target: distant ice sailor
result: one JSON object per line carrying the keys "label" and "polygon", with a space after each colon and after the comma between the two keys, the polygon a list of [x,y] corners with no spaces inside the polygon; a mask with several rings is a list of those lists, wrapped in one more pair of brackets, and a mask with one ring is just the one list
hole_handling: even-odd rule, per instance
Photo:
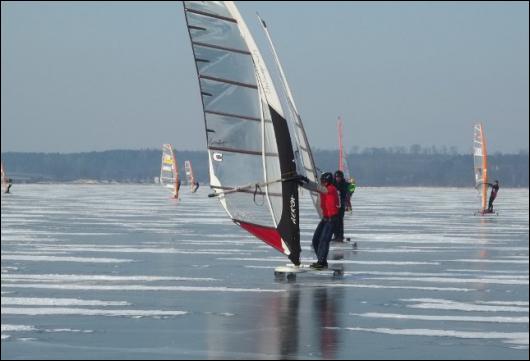
{"label": "distant ice sailor", "polygon": [[180,178],[177,182],[175,193],[173,194],[173,198],[178,199],[180,187],[181,187],[181,181]]}
{"label": "distant ice sailor", "polygon": [[490,213],[493,213],[493,203],[497,196],[497,194],[499,190],[499,181],[497,180],[496,179],[494,184],[488,183],[487,183],[492,189],[490,195],[488,207],[488,210],[486,210]]}
{"label": "distant ice sailor", "polygon": [[199,186],[199,182],[198,181],[194,181],[192,189],[193,194],[194,193],[198,190]]}
{"label": "distant ice sailor", "polygon": [[6,189],[5,191],[6,195],[8,193],[10,193],[10,189],[12,186],[12,180],[10,177],[7,182],[7,184],[8,184]]}
{"label": "distant ice sailor", "polygon": [[348,199],[348,203],[346,206],[346,211],[351,211],[352,209],[351,202],[351,198],[356,188],[356,182],[354,177],[351,177],[349,182],[348,191],[349,195]]}
{"label": "distant ice sailor", "polygon": [[337,189],[333,184],[333,175],[328,172],[322,174],[320,179],[321,185],[326,188],[326,192],[320,192],[320,204],[322,211],[322,218],[315,231],[313,236],[312,243],[315,252],[317,256],[317,262],[310,265],[312,269],[324,269],[328,267],[327,258],[331,239],[333,231],[338,221],[340,207],[340,199]]}
{"label": "distant ice sailor", "polygon": [[[336,226],[333,232],[335,236],[331,241],[338,242],[344,242],[344,216],[346,208],[350,203],[350,193],[349,191],[350,183],[345,180],[344,174],[341,170],[337,170],[334,175],[334,184],[336,188],[339,193],[340,199],[340,205],[338,217]],[[350,207],[351,210],[351,204]]]}

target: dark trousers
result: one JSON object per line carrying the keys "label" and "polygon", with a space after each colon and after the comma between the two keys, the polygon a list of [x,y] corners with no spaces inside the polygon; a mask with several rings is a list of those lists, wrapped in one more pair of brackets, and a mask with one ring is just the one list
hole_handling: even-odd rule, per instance
{"label": "dark trousers", "polygon": [[489,199],[488,209],[489,211],[493,211],[493,202],[495,199],[495,197],[491,197],[491,195]]}
{"label": "dark trousers", "polygon": [[327,265],[327,258],[329,250],[330,243],[333,231],[337,223],[338,217],[332,218],[323,218],[318,225],[314,233],[312,241],[313,248],[320,264]]}
{"label": "dark trousers", "polygon": [[337,217],[337,219],[335,228],[333,231],[334,236],[335,234],[335,238],[342,239],[344,238],[344,222],[345,208],[343,207],[339,209],[338,219]]}

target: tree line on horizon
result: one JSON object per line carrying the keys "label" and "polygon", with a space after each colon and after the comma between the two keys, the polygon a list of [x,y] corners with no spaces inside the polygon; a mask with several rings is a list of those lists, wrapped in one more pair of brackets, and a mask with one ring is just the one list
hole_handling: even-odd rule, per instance
{"label": "tree line on horizon", "polygon": [[[56,182],[72,182],[82,180],[106,182],[153,183],[160,173],[161,151],[157,149],[144,149],[140,150],[118,150],[62,154],[58,153],[34,153],[12,152],[1,153],[9,177],[13,178],[14,183]],[[473,158],[471,154],[459,154],[454,147],[423,147],[416,144],[409,147],[363,148],[353,147],[347,157],[351,175],[355,177],[357,184],[363,186],[440,186],[469,187],[474,185]],[[491,180],[498,179],[503,187],[529,187],[529,156],[527,151],[521,151],[514,154],[496,153],[489,155],[489,176]],[[176,152],[180,173],[184,177],[184,160],[191,160],[195,175],[201,184],[208,183],[208,160],[206,151],[177,151]],[[313,153],[317,167],[322,171],[335,171],[338,166],[338,151],[315,149]]]}

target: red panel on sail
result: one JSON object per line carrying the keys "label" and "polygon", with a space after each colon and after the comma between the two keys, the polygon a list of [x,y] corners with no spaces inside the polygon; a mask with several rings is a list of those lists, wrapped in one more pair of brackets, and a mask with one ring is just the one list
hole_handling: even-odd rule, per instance
{"label": "red panel on sail", "polygon": [[283,248],[282,245],[281,237],[278,231],[274,228],[266,227],[253,224],[247,223],[240,221],[235,222],[250,233],[259,238],[266,243],[284,254],[285,252]]}

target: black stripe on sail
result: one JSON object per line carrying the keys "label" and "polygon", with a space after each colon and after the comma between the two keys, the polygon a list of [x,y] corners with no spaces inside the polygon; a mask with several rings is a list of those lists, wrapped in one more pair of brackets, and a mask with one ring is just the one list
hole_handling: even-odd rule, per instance
{"label": "black stripe on sail", "polygon": [[[299,212],[298,187],[297,183],[292,180],[287,182],[282,182],[282,192],[283,196],[282,205],[282,214],[277,229],[290,251],[289,259],[295,264],[300,263],[300,254],[301,250],[300,243]],[[282,178],[293,176],[297,174],[294,153],[288,126],[286,120],[271,107],[269,106],[271,117],[273,124],[279,156]]]}
{"label": "black stripe on sail", "polygon": [[206,31],[207,29],[203,27],[196,26],[190,25],[188,25],[188,28],[193,30],[197,30]]}
{"label": "black stripe on sail", "polygon": [[247,55],[251,55],[251,53],[245,50],[243,50],[227,47],[211,44],[201,42],[197,42],[192,40],[192,44],[196,46],[200,46],[203,47],[216,49],[231,52]]}
{"label": "black stripe on sail", "polygon": [[189,8],[186,8],[186,12],[187,10],[188,12],[200,15],[214,18],[230,22],[234,23],[238,23],[237,22],[235,19],[216,14],[206,12]]}

